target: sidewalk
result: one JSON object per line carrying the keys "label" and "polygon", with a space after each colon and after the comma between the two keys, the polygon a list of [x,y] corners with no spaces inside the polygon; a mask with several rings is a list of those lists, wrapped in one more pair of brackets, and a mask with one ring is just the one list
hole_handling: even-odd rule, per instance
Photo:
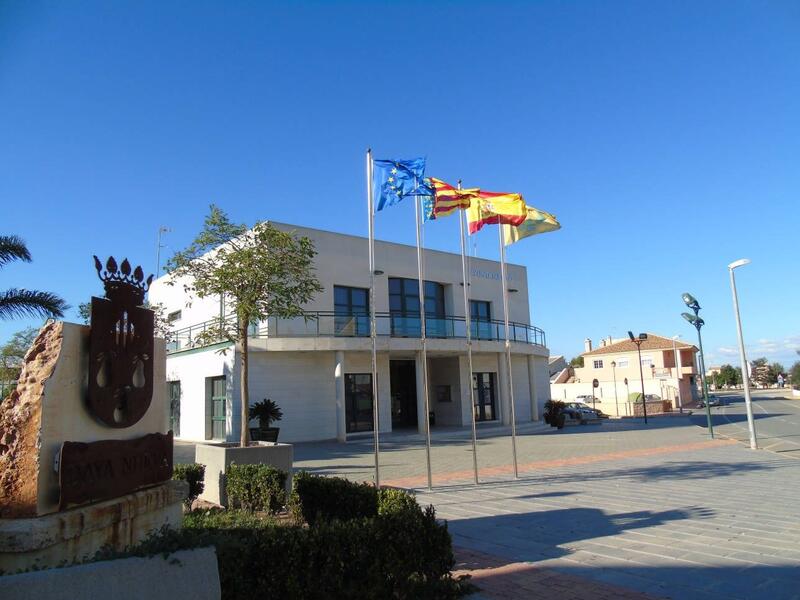
{"label": "sidewalk", "polygon": [[780,600],[800,597],[800,462],[769,453],[751,451],[736,443],[720,441],[685,447],[675,446],[614,456],[612,460],[577,460],[561,466],[543,466],[513,482],[504,477],[479,486],[459,485],[418,493],[418,501],[436,505],[438,517],[447,520],[461,568],[470,571],[481,591],[475,598],[667,598],[694,600]]}

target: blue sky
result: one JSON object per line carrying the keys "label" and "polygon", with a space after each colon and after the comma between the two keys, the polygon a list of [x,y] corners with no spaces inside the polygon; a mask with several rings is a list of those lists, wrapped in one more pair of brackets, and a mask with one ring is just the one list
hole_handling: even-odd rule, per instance
{"label": "blue sky", "polygon": [[[364,151],[370,145],[378,158],[428,156],[428,174],[470,186],[523,193],[528,203],[558,215],[564,229],[520,242],[509,250],[509,260],[528,265],[533,323],[545,329],[552,352],[572,356],[582,351],[584,337],[621,336],[629,329],[695,340],[694,330],[680,318],[682,292],[691,291],[702,303],[707,364],[735,361],[736,335],[726,264],[744,256],[754,262],[737,273],[749,358],[763,355],[790,365],[800,344],[800,281],[797,277],[800,173],[800,4],[794,1],[752,2],[323,2],[0,2],[0,230],[25,238],[35,263],[9,265],[0,274],[0,287],[21,286],[56,291],[74,306],[103,290],[93,271],[91,254],[125,256],[153,271],[158,225],[170,226],[165,255],[183,247],[197,232],[210,203],[217,203],[239,222],[271,219],[366,236]],[[377,219],[378,238],[414,243],[412,206],[398,206]],[[444,220],[425,228],[427,246],[457,252],[457,222]],[[497,257],[496,231],[489,228],[476,237],[479,256]],[[26,320],[0,323],[0,341],[27,324]]]}

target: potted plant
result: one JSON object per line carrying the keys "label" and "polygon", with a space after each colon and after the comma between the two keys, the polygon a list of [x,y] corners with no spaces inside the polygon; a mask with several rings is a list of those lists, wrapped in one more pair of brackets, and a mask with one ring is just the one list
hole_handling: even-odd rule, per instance
{"label": "potted plant", "polygon": [[277,442],[280,428],[276,427],[271,427],[271,423],[282,420],[282,411],[274,401],[265,398],[261,401],[254,404],[249,407],[249,419],[259,419],[259,429],[251,429],[251,435],[255,434],[253,438],[255,440],[273,442]]}

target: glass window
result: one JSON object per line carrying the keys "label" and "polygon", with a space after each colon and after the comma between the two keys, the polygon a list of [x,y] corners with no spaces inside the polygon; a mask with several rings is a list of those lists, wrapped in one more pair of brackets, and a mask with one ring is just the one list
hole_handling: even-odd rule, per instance
{"label": "glass window", "polygon": [[167,321],[168,323],[172,323],[181,319],[182,317],[182,310],[179,310],[168,313],[167,317]]}
{"label": "glass window", "polygon": [[[419,290],[417,280],[404,278],[389,278],[390,311],[408,314],[419,313],[420,308],[419,301]],[[437,282],[425,281],[425,311],[429,316],[444,317],[445,313],[444,304],[444,287]]]}
{"label": "glass window", "polygon": [[367,289],[344,286],[334,286],[334,307],[335,315],[334,320],[335,334],[345,336],[362,336],[369,335],[369,293]]}
{"label": "glass window", "polygon": [[486,301],[470,300],[470,315],[472,320],[481,321],[490,321],[491,319],[490,302]]}
{"label": "glass window", "polygon": [[645,368],[650,368],[653,364],[653,360],[651,356],[642,356],[641,361],[642,367]]}
{"label": "glass window", "polygon": [[477,373],[473,373],[474,407],[476,421],[489,421],[497,419],[495,401],[495,374],[490,372]]}
{"label": "glass window", "polygon": [[603,360],[594,360],[593,363],[594,368],[597,369],[603,368]]}
{"label": "glass window", "polygon": [[616,364],[617,368],[626,368],[629,366],[629,362],[627,358],[620,358],[622,359],[617,359]]}

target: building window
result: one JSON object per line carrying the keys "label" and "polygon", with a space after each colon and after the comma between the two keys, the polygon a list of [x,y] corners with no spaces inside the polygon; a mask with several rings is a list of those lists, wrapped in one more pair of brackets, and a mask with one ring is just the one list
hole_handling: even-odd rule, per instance
{"label": "building window", "polygon": [[595,369],[599,369],[603,368],[603,360],[594,360],[593,362],[593,366]]}
{"label": "building window", "polygon": [[226,438],[227,404],[227,389],[225,376],[209,378],[209,392],[207,416],[206,429],[206,435],[207,439],[223,440]]}
{"label": "building window", "polygon": [[471,336],[477,339],[495,339],[493,328],[491,321],[491,316],[490,301],[470,300]]}
{"label": "building window", "polygon": [[181,319],[182,317],[182,310],[178,310],[168,313],[167,318],[167,322],[171,324]]}
{"label": "building window", "polygon": [[653,360],[651,356],[642,356],[641,359],[641,364],[643,368],[649,368],[653,366]]}
{"label": "building window", "polygon": [[628,358],[622,358],[616,360],[616,367],[619,368],[626,368],[630,365],[629,364]]}
{"label": "building window", "polygon": [[169,400],[169,411],[170,427],[175,437],[180,437],[180,411],[181,389],[181,385],[180,381],[171,381],[167,383],[167,396]]}
{"label": "building window", "polygon": [[335,334],[343,336],[369,336],[369,293],[368,289],[343,286],[334,286],[334,309],[335,315],[334,320]]}
{"label": "building window", "polygon": [[372,373],[346,373],[345,378],[345,386],[346,432],[373,431],[373,426],[372,377]]}
{"label": "building window", "polygon": [[495,400],[495,374],[490,372],[473,373],[474,407],[476,421],[489,421],[497,419]]}
{"label": "building window", "polygon": [[[404,337],[419,337],[421,332],[419,293],[418,283],[417,279],[397,278],[389,278],[389,296],[392,325],[392,335]],[[438,283],[430,281],[425,281],[425,299],[426,333],[432,337],[445,336],[445,326],[444,287]]]}

